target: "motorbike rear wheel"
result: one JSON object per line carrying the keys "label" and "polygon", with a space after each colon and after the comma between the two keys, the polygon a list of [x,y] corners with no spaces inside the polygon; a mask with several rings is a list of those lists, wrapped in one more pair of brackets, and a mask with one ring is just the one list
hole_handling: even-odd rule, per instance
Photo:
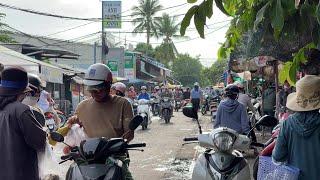
{"label": "motorbike rear wheel", "polygon": [[202,115],[205,115],[207,113],[206,108],[204,105],[202,108],[201,106],[201,111]]}
{"label": "motorbike rear wheel", "polygon": [[142,130],[146,130],[148,126],[148,118],[146,117],[144,117],[144,119],[141,125],[142,126]]}

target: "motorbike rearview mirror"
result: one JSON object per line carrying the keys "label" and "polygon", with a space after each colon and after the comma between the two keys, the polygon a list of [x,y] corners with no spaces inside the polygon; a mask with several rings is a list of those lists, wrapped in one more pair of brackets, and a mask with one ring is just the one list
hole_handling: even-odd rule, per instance
{"label": "motorbike rearview mirror", "polygon": [[182,111],[185,116],[191,118],[198,119],[198,116],[196,112],[194,111],[192,106],[185,106]]}
{"label": "motorbike rearview mirror", "polygon": [[139,126],[143,121],[143,120],[142,116],[138,115],[136,116],[131,120],[129,124],[129,129],[131,130],[135,130],[138,126],[139,128]]}
{"label": "motorbike rearview mirror", "polygon": [[260,126],[269,127],[273,128],[274,127],[278,124],[278,120],[274,117],[269,115],[264,115],[266,116],[261,117],[256,124],[256,126]]}
{"label": "motorbike rearview mirror", "polygon": [[63,135],[62,135],[57,132],[51,132],[50,135],[51,139],[58,142],[64,142],[64,138]]}
{"label": "motorbike rearview mirror", "polygon": [[182,111],[185,116],[191,118],[195,119],[196,120],[198,125],[199,133],[202,134],[202,131],[201,126],[199,121],[197,112],[193,110],[193,107],[191,106],[185,106]]}

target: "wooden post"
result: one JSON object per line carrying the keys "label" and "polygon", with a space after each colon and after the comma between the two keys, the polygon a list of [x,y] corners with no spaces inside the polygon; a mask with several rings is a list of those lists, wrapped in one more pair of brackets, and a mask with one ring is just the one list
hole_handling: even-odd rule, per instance
{"label": "wooden post", "polygon": [[275,113],[276,117],[278,117],[279,109],[279,98],[278,94],[279,92],[279,83],[278,76],[279,72],[278,67],[278,62],[277,60],[273,63],[275,78],[275,83],[276,99],[276,108]]}

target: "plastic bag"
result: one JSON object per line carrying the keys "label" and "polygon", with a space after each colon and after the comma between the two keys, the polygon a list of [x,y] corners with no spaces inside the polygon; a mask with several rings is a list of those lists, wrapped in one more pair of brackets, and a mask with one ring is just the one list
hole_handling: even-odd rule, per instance
{"label": "plastic bag", "polygon": [[38,161],[39,175],[40,179],[47,179],[48,176],[53,177],[58,177],[57,173],[60,172],[60,167],[52,151],[51,147],[47,141],[46,146],[44,151],[40,151],[37,153]]}
{"label": "plastic bag", "polygon": [[86,134],[83,129],[83,128],[79,127],[81,126],[77,124],[74,124],[68,132],[69,133],[65,136],[65,140],[64,142],[69,145],[72,146],[79,146],[81,142],[82,141],[88,139],[87,135]]}

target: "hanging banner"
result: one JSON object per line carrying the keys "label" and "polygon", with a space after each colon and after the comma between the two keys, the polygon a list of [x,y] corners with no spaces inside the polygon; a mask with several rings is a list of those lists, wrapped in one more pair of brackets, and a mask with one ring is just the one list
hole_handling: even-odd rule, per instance
{"label": "hanging banner", "polygon": [[110,69],[112,73],[113,76],[118,77],[118,62],[116,61],[108,61],[107,65]]}
{"label": "hanging banner", "polygon": [[130,79],[128,80],[132,79],[135,79],[135,66],[134,68],[135,60],[136,60],[135,55],[134,53],[126,52],[125,55],[125,63],[124,72],[125,78]]}
{"label": "hanging banner", "polygon": [[106,29],[120,29],[121,27],[121,1],[102,1],[102,11],[103,27]]}

